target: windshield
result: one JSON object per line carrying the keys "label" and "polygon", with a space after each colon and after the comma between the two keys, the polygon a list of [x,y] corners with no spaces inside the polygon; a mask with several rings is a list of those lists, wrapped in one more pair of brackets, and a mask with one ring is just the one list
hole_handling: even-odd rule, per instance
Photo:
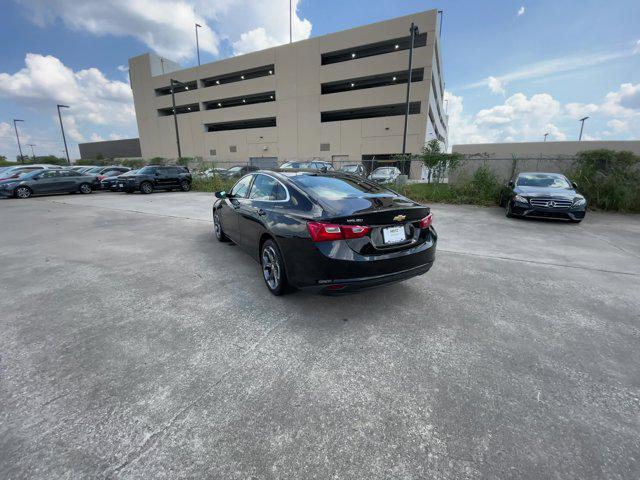
{"label": "windshield", "polygon": [[323,199],[336,200],[352,197],[361,197],[369,195],[390,194],[396,195],[389,190],[374,183],[354,178],[343,178],[329,177],[310,175],[302,175],[291,177],[291,181],[311,192],[316,196]]}
{"label": "windshield", "polygon": [[130,170],[118,176],[130,176],[135,174],[138,173],[139,170]]}
{"label": "windshield", "polygon": [[394,170],[394,168],[390,167],[379,167],[381,168],[377,168],[373,173],[373,175],[389,175],[393,174]]}
{"label": "windshield", "polygon": [[105,167],[95,167],[86,171],[86,173],[98,173]]}
{"label": "windshield", "polygon": [[140,174],[152,174],[156,172],[156,167],[152,167],[148,166],[140,169],[137,173]]}
{"label": "windshield", "polygon": [[242,168],[242,167],[232,167],[227,171],[232,172],[238,172],[243,169]]}
{"label": "windshield", "polygon": [[287,162],[280,167],[283,168],[289,168],[298,169],[307,168],[309,164],[308,163],[298,162]]}
{"label": "windshield", "polygon": [[356,165],[348,165],[341,167],[340,170],[347,172],[355,172],[358,170],[358,166]]}
{"label": "windshield", "polygon": [[519,175],[516,184],[519,186],[537,187],[550,188],[559,188],[568,189],[572,188],[568,181],[563,176],[546,174],[537,174],[523,174]]}

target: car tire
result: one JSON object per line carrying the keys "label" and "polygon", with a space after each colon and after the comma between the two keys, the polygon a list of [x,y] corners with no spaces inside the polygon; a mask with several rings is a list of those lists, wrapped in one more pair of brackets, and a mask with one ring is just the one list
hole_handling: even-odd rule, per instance
{"label": "car tire", "polygon": [[288,292],[288,284],[282,256],[278,247],[273,240],[269,239],[262,244],[260,255],[260,263],[263,278],[268,289],[274,296],[281,296]]}
{"label": "car tire", "polygon": [[79,185],[78,190],[83,194],[88,194],[92,193],[92,188],[90,184],[86,183],[83,183]]}
{"label": "car tire", "polygon": [[27,198],[31,197],[31,196],[33,192],[32,191],[29,187],[25,186],[19,186],[21,187],[16,188],[14,192],[14,195],[18,198],[26,199]]}
{"label": "car tire", "polygon": [[514,214],[512,212],[511,206],[511,202],[512,201],[508,200],[507,203],[505,210],[505,216],[508,218],[514,218]]}
{"label": "car tire", "polygon": [[141,183],[140,188],[141,193],[145,194],[149,194],[153,192],[154,188],[152,183],[147,181]]}
{"label": "car tire", "polygon": [[499,195],[499,207],[505,207],[504,202],[504,197],[502,191]]}
{"label": "car tire", "polygon": [[214,234],[217,240],[221,242],[226,242],[229,240],[228,238],[224,233],[220,219],[219,214],[216,212],[213,217],[214,230]]}
{"label": "car tire", "polygon": [[185,180],[184,180],[180,183],[180,187],[183,192],[187,192],[190,191],[191,187],[191,183],[189,181]]}

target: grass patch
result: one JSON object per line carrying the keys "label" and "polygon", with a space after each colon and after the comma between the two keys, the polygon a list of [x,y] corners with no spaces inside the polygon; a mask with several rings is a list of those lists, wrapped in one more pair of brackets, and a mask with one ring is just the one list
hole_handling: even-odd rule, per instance
{"label": "grass patch", "polygon": [[197,191],[205,192],[228,191],[230,190],[237,180],[237,178],[227,179],[216,175],[210,178],[194,177],[192,183],[192,190]]}

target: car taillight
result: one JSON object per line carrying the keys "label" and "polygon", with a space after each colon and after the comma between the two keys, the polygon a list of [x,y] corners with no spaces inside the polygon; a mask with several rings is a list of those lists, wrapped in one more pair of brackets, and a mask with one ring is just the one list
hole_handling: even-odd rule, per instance
{"label": "car taillight", "polygon": [[423,229],[428,229],[432,222],[432,213],[428,213],[430,214],[420,220],[420,228]]}
{"label": "car taillight", "polygon": [[355,225],[341,225],[317,222],[308,222],[307,224],[309,232],[313,241],[315,242],[332,241],[336,240],[360,238],[366,235],[371,231],[371,227]]}

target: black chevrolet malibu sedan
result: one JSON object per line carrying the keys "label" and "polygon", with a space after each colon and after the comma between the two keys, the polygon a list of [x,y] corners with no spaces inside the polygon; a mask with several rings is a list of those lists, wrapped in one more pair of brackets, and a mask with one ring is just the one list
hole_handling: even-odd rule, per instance
{"label": "black chevrolet malibu sedan", "polygon": [[578,223],[585,217],[587,202],[584,196],[577,191],[577,185],[569,181],[564,175],[555,173],[525,172],[517,175],[516,179],[509,182],[506,190],[501,193],[500,204],[505,207],[506,216],[511,218],[516,216],[527,217],[536,217],[562,219]]}
{"label": "black chevrolet malibu sedan", "polygon": [[260,263],[265,283],[272,294],[280,295],[292,288],[300,288],[335,294],[350,292],[404,280],[427,272],[434,263],[437,235],[433,227],[430,209],[376,183],[354,175],[336,172],[292,171],[259,171],[243,176],[229,192],[217,192],[213,210],[214,234],[221,242],[230,239]]}

